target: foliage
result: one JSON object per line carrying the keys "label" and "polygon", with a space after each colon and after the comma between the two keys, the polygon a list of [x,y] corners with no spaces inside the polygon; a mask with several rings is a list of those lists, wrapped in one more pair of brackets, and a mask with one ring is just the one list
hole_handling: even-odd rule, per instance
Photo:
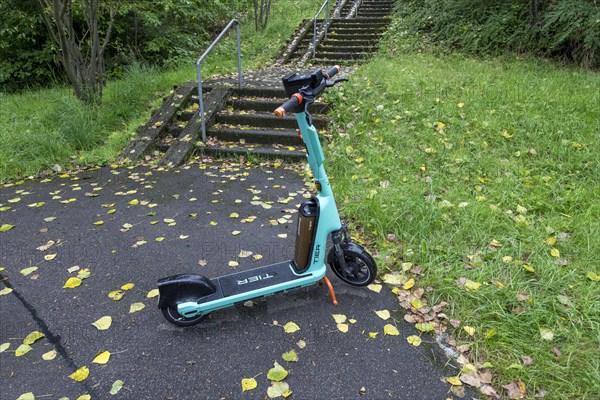
{"label": "foliage", "polygon": [[597,167],[599,154],[600,76],[587,70],[555,68],[548,63],[513,60],[475,60],[462,57],[412,53],[375,60],[351,77],[351,81],[329,96],[337,102],[332,117],[336,120],[329,143],[325,145],[336,193],[343,193],[339,207],[378,242],[380,269],[403,270],[403,265],[418,265],[423,272],[416,285],[434,288],[426,295],[430,305],[443,301],[451,303],[450,318],[456,320],[459,344],[467,344],[474,362],[492,362],[500,386],[516,381],[524,383],[530,399],[544,391],[553,399],[599,398],[600,293],[595,277],[600,244],[599,171]]}
{"label": "foliage", "polygon": [[578,63],[587,67],[600,67],[600,4],[595,0],[559,0],[548,2],[536,0],[519,0],[507,2],[489,0],[485,1],[469,0],[412,0],[401,4],[399,9],[409,30],[425,33],[437,42],[449,47],[473,53],[490,53],[497,54],[508,50],[550,56]]}

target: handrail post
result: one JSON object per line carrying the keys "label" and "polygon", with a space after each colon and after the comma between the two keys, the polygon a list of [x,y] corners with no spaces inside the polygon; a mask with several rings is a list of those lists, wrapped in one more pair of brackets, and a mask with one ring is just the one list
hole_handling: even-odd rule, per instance
{"label": "handrail post", "polygon": [[312,50],[313,58],[316,57],[317,34],[317,19],[319,15],[320,15],[324,8],[326,9],[326,17],[324,23],[324,36],[326,39],[329,22],[329,0],[325,0],[325,1],[315,16],[313,20],[313,43]]}
{"label": "handrail post", "polygon": [[237,24],[236,34],[237,46],[238,77],[238,83],[239,87],[243,86],[241,60],[241,41],[240,22],[235,19],[232,19],[196,62],[197,81],[198,91],[199,113],[200,113],[201,121],[202,141],[206,143],[206,137],[205,114],[203,96],[201,70],[201,63],[208,55],[227,32],[234,24]]}

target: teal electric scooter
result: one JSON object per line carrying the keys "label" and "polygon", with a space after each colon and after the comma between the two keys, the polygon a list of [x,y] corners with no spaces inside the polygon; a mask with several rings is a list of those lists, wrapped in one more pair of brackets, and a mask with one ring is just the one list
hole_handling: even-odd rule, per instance
{"label": "teal electric scooter", "polygon": [[[289,112],[295,113],[298,126],[307,151],[307,159],[314,177],[317,194],[299,206],[294,259],[211,279],[195,274],[179,274],[158,280],[159,298],[158,305],[167,321],[179,326],[190,326],[199,322],[210,312],[237,304],[325,281],[328,285],[333,302],[337,304],[331,283],[326,277],[326,265],[330,266],[335,274],[346,283],[356,286],[366,286],[375,279],[377,268],[372,256],[361,246],[351,241],[340,219],[330,184],[324,168],[324,156],[317,132],[307,108],[323,90],[347,79],[329,80],[340,71],[337,66],[325,71],[317,70],[313,72],[289,74],[283,78],[283,84],[290,99],[275,110],[275,115],[281,117]],[[331,235],[333,246],[326,256],[327,239]]]}

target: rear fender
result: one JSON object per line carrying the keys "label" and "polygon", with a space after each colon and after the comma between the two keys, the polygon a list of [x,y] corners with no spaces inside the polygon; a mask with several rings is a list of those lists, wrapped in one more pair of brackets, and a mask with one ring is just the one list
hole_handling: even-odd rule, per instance
{"label": "rear fender", "polygon": [[216,289],[215,285],[207,278],[201,275],[193,274],[178,274],[158,280],[159,299],[158,308],[175,307],[180,303],[197,301],[203,297],[215,293]]}

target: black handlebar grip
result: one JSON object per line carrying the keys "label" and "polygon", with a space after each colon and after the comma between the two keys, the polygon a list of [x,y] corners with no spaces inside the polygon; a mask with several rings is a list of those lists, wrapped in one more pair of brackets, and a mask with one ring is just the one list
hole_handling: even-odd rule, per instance
{"label": "black handlebar grip", "polygon": [[336,65],[337,66],[332,67],[325,71],[324,72],[326,76],[327,79],[330,79],[340,71],[341,69],[340,67]]}
{"label": "black handlebar grip", "polygon": [[303,99],[301,95],[297,93],[296,93],[274,111],[274,115],[277,117],[283,117],[289,110],[293,108],[297,105],[302,103]]}

